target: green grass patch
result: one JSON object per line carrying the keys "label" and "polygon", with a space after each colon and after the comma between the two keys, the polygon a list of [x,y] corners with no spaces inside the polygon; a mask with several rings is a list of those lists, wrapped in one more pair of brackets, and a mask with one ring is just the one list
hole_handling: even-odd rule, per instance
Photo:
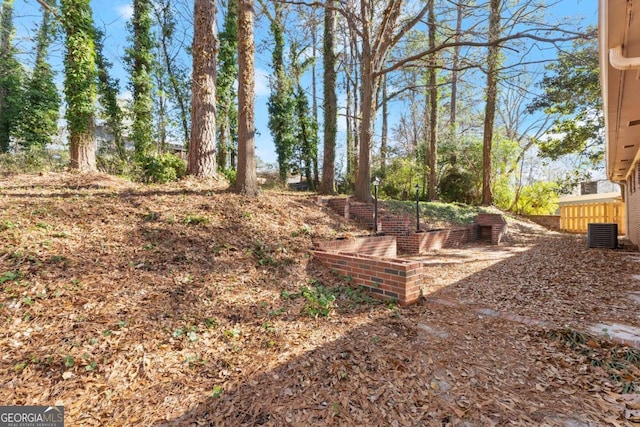
{"label": "green grass patch", "polygon": [[[478,213],[486,211],[486,208],[456,203],[428,202],[420,202],[420,218],[431,223],[447,223],[453,225],[467,225],[473,223]],[[384,206],[393,212],[415,215],[416,209],[416,205],[415,201],[404,201],[390,200],[384,202]]]}

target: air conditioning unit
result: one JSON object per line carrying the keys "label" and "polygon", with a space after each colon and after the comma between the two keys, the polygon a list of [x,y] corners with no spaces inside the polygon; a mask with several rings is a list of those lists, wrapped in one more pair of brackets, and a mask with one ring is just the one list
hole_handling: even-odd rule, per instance
{"label": "air conditioning unit", "polygon": [[587,246],[591,248],[606,248],[615,249],[618,245],[617,234],[618,236],[618,225],[615,223],[589,223],[587,233]]}

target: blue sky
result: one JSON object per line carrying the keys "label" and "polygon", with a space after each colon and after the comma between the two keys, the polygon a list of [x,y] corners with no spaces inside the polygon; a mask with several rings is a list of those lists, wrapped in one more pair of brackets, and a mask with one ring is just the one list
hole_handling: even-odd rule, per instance
{"label": "blue sky", "polygon": [[[92,1],[95,25],[104,28],[107,35],[106,52],[108,58],[114,65],[113,74],[121,80],[121,89],[123,96],[130,96],[126,87],[127,79],[123,58],[125,50],[128,46],[126,25],[132,15],[132,2],[116,0],[112,2]],[[256,153],[264,162],[276,163],[275,149],[268,130],[266,104],[268,96],[268,83],[270,52],[258,45],[256,60],[256,126],[258,133],[256,140]],[[30,43],[28,42],[40,20],[41,12],[37,0],[16,0],[14,5],[16,32],[16,40],[19,46],[25,53],[21,59],[29,61]],[[552,9],[553,17],[560,21],[566,17],[581,18],[587,23],[595,24],[597,20],[597,2],[593,0],[556,0]],[[53,62],[59,72],[59,81],[62,82],[61,71],[62,46],[58,44],[51,53]],[[268,29],[266,23],[258,21],[256,28],[256,38],[258,43]],[[190,20],[191,10],[177,11]],[[341,119],[340,128],[344,130],[344,125]],[[322,74],[319,66],[318,73]],[[338,99],[344,100],[344,96]]]}

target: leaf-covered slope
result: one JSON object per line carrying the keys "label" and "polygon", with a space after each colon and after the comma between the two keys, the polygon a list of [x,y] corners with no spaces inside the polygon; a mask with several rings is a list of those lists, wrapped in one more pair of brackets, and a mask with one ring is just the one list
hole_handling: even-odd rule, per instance
{"label": "leaf-covered slope", "polygon": [[309,255],[312,239],[357,234],[341,218],[319,207],[306,195],[266,192],[254,201],[224,192],[221,184],[186,181],[172,185],[141,187],[102,175],[53,175],[0,178],[0,401],[16,405],[64,404],[67,425],[91,426],[160,425],[507,425],[603,425],[613,420],[623,425],[630,397],[618,394],[638,385],[638,362],[617,357],[636,353],[615,352],[597,338],[580,339],[602,352],[595,356],[583,355],[587,348],[566,346],[557,338],[578,336],[561,328],[549,332],[521,320],[535,317],[551,325],[570,326],[574,331],[600,319],[638,324],[628,292],[634,290],[632,254],[586,249],[583,238],[514,227],[513,239],[499,247],[475,246],[429,254],[428,300],[409,308],[371,302],[366,296],[345,286],[348,282],[316,264]]}

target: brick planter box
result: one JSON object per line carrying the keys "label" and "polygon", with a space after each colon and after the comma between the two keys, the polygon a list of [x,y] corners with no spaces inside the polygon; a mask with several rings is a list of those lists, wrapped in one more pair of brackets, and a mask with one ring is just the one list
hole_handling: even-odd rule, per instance
{"label": "brick planter box", "polygon": [[421,283],[424,273],[425,265],[419,262],[392,258],[382,258],[368,255],[339,253],[317,250],[313,253],[323,264],[338,274],[350,277],[355,284],[363,287],[372,294],[385,299],[396,300],[402,305],[414,304],[421,296]]}

